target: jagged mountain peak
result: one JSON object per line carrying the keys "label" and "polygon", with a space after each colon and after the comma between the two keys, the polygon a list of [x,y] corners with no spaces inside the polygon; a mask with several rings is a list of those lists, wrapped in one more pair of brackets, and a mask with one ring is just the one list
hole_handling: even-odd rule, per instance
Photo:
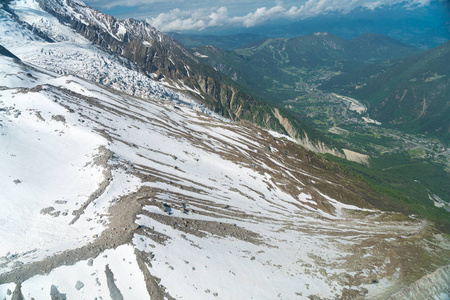
{"label": "jagged mountain peak", "polygon": [[[109,15],[103,13],[78,0],[25,0],[20,4],[35,7],[37,5],[45,11],[53,15],[61,22],[68,25],[81,34],[84,35],[93,42],[100,42],[95,40],[96,36],[100,39],[105,38],[105,35],[116,40],[121,43],[130,43],[137,39],[147,47],[151,47],[155,43],[164,45],[160,48],[165,48],[176,53],[182,52],[181,57],[187,57],[195,61],[195,57],[190,54],[184,47],[165,34],[159,31],[146,22],[133,19],[117,19]],[[112,47],[111,42],[108,38],[107,41],[100,44],[104,47]],[[115,49],[108,49],[114,52]]]}
{"label": "jagged mountain peak", "polygon": [[68,23],[79,21],[88,26],[96,26],[99,30],[103,30],[122,42],[126,41],[127,37],[130,38],[141,37],[143,40],[152,39],[160,41],[171,38],[156,29],[146,22],[133,19],[127,19],[123,20],[117,19],[112,16],[103,13],[79,0],[28,0],[31,1],[36,1],[44,10],[49,12]]}

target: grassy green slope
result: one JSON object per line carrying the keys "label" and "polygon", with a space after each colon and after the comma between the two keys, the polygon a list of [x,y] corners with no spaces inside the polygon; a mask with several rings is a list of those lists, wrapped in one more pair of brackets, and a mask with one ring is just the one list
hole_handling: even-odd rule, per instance
{"label": "grassy green slope", "polygon": [[436,194],[446,202],[450,202],[450,187],[447,182],[450,182],[450,174],[441,166],[421,160],[413,160],[404,154],[386,154],[370,160],[370,167],[338,158],[330,155],[326,155],[327,159],[334,161],[344,167],[350,172],[355,174],[376,191],[386,196],[386,199],[379,199],[380,202],[373,204],[383,209],[398,211],[408,215],[413,214],[421,218],[425,218],[436,223],[437,227],[445,232],[450,233],[450,213],[444,209],[436,207],[434,202],[429,198]]}
{"label": "grassy green slope", "polygon": [[366,34],[352,40],[347,40],[325,33],[317,33],[309,35],[288,39],[279,38],[275,39],[264,39],[228,52],[215,47],[200,47],[193,50],[207,57],[202,59],[204,63],[211,65],[235,79],[243,85],[247,86],[259,95],[264,97],[275,103],[290,99],[294,99],[298,93],[297,84],[306,81],[315,80],[323,74],[327,77],[334,76],[335,74],[352,72],[372,62],[395,58],[417,52],[416,49],[384,36],[373,34]]}
{"label": "grassy green slope", "polygon": [[[411,58],[403,58],[395,62],[394,58],[414,52],[411,48],[385,37],[370,34],[354,39],[350,47],[348,41],[331,36],[314,35],[293,39],[266,39],[229,52],[212,47],[196,49],[201,53],[209,57],[203,60],[232,77],[236,74],[239,82],[258,94],[270,99],[277,104],[284,100],[298,96],[302,92],[296,89],[295,83],[310,79],[318,68],[324,73],[328,71],[343,73],[330,79],[334,89],[339,88],[338,93],[354,96],[356,86],[372,80],[381,79],[399,65],[410,65],[412,74],[419,68],[411,63]],[[336,161],[350,172],[357,174],[363,181],[380,193],[388,197],[373,204],[378,207],[402,212],[406,214],[414,214],[437,223],[441,229],[450,232],[450,220],[448,212],[435,206],[429,196],[437,195],[446,201],[450,201],[450,193],[447,182],[450,182],[450,177],[444,166],[425,160],[411,159],[407,153],[386,153],[370,160],[370,167],[329,156],[330,160]],[[442,75],[449,64],[444,64],[438,69],[430,62],[434,61],[425,52],[413,57],[418,63],[435,68],[438,75]],[[394,76],[403,74],[399,68],[387,81],[394,85],[403,80]],[[434,82],[440,83],[443,77],[432,75],[422,80],[427,84]],[[367,140],[352,140],[356,143],[365,144]],[[388,140],[385,147],[389,148],[392,141]],[[374,86],[373,91],[383,93]],[[446,122],[441,118],[435,122]],[[354,139],[353,132],[348,138]],[[326,79],[321,81],[326,86]],[[375,141],[380,144],[380,137]],[[391,59],[391,61],[381,61],[384,59]],[[376,104],[368,103],[372,107]],[[388,45],[393,45],[390,50]]]}
{"label": "grassy green slope", "polygon": [[[391,66],[387,71],[382,71],[383,67],[374,67],[363,76],[358,78],[359,74],[352,74],[335,78],[322,87],[329,89],[345,86],[339,91],[368,103],[370,107],[369,112],[379,121],[408,132],[427,133],[432,134],[440,138],[448,145],[450,141],[450,66],[450,41],[438,47],[411,57]],[[356,89],[356,85],[365,85],[361,88]],[[363,77],[366,82],[361,82]],[[375,71],[370,75],[370,71]]]}

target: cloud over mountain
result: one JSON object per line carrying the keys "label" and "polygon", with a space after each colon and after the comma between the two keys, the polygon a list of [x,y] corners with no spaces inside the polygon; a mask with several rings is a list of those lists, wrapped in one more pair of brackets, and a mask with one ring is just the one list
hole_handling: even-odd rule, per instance
{"label": "cloud over mountain", "polygon": [[289,19],[293,20],[311,17],[332,12],[348,13],[356,8],[360,7],[372,10],[383,6],[387,6],[402,3],[408,8],[415,6],[421,6],[429,4],[430,0],[412,0],[408,1],[398,0],[374,0],[370,1],[354,0],[309,0],[298,6],[278,1],[275,6],[265,6],[259,7],[243,15],[231,15],[228,6],[223,6],[211,8],[200,8],[192,10],[176,8],[169,11],[161,13],[155,17],[146,19],[153,26],[163,31],[184,31],[197,30],[201,31],[209,28],[223,26],[240,26],[248,28],[259,25],[270,20],[283,19]]}

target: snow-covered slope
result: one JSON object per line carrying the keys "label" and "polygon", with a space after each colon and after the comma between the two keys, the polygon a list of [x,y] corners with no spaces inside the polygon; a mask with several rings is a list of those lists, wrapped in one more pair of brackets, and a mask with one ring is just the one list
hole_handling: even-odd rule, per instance
{"label": "snow-covered slope", "polygon": [[[6,47],[21,59],[28,62],[60,74],[75,74],[88,80],[100,83],[131,95],[147,98],[155,97],[186,102],[205,110],[184,95],[178,93],[153,80],[143,73],[132,63],[120,57],[108,53],[93,45],[83,37],[75,32],[69,27],[61,24],[56,17],[42,10],[35,0],[19,0],[11,3],[8,10],[0,10],[0,33],[0,44]],[[27,24],[42,34],[40,35],[27,29],[23,24]],[[45,41],[41,36],[49,37],[53,42]]]}
{"label": "snow-covered slope", "polygon": [[358,202],[367,207],[365,201],[346,188],[334,174],[320,169],[320,161],[310,162],[308,155],[289,142],[256,128],[224,122],[185,107],[153,100],[142,100],[113,92],[74,77],[46,73],[1,57],[1,150],[2,214],[2,229],[0,293],[9,299],[8,292],[17,288],[12,282],[21,282],[21,291],[25,298],[45,299],[55,289],[73,299],[109,298],[115,291],[127,299],[147,299],[149,293],[187,299],[245,299],[304,298],[310,295],[328,297],[341,295],[349,289],[360,294],[377,295],[398,284],[413,266],[395,255],[404,247],[418,250],[433,246],[436,255],[442,253],[445,241],[433,236],[418,247],[412,237],[426,230],[426,223],[410,220],[394,222],[389,214],[337,202],[330,195],[341,196],[345,202]]}
{"label": "snow-covered slope", "polygon": [[[0,10],[0,43],[23,61],[0,55],[0,299],[154,299],[232,299],[385,298],[448,262],[450,249],[448,236],[435,233],[429,223],[393,213],[378,211],[371,206],[379,196],[335,166],[302,149],[287,139],[248,124],[236,124],[202,112],[192,100],[148,79],[128,62],[100,50],[44,12],[31,0],[19,0],[9,4],[14,11]],[[49,42],[25,27],[18,19],[34,24],[55,42]],[[429,297],[445,295],[449,288],[443,280],[429,292]],[[443,268],[433,278],[441,278]]]}

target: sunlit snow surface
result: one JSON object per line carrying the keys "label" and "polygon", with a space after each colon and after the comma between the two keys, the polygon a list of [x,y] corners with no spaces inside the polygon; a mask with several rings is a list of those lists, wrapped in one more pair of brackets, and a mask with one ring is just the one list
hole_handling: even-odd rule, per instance
{"label": "sunlit snow surface", "polygon": [[[0,174],[3,187],[2,202],[2,242],[0,255],[4,257],[3,272],[16,268],[18,262],[27,263],[47,257],[64,250],[80,247],[92,241],[92,235],[100,233],[106,222],[109,204],[125,193],[136,191],[140,185],[151,187],[155,190],[153,201],[170,204],[173,209],[172,216],[180,219],[227,223],[248,229],[258,235],[250,242],[232,237],[212,235],[208,238],[185,234],[155,220],[152,215],[168,216],[161,208],[147,204],[135,222],[165,235],[168,240],[161,244],[156,243],[144,233],[134,235],[133,243],[139,250],[155,253],[152,272],[174,297],[197,298],[199,294],[205,297],[219,293],[226,298],[237,298],[244,295],[273,298],[279,293],[289,295],[293,287],[301,292],[308,284],[311,294],[330,293],[333,287],[315,276],[307,276],[299,281],[302,272],[298,267],[308,262],[315,263],[308,255],[312,252],[326,259],[339,259],[342,255],[334,245],[324,245],[302,233],[283,229],[288,224],[308,221],[315,222],[314,218],[297,215],[301,202],[277,187],[269,174],[255,170],[255,166],[264,167],[264,162],[250,155],[262,146],[246,129],[201,115],[188,108],[139,100],[115,94],[71,76],[53,77],[15,64],[11,59],[1,58],[0,76],[5,87],[1,94],[1,140],[2,170]],[[84,280],[86,285],[76,297],[91,296],[93,291],[92,278],[82,275],[87,267],[81,262],[72,267],[59,267],[46,276],[33,277],[22,285],[22,292],[35,296],[42,286],[47,293],[53,283],[70,296],[77,292],[73,288],[77,277]],[[82,206],[105,178],[105,165],[99,166],[94,161],[95,157],[101,156],[100,145],[115,153],[109,164],[116,165],[112,172],[112,179],[104,194],[88,205],[80,219],[69,225],[74,217],[73,212]],[[144,176],[152,176],[150,180],[143,182],[126,172],[131,168]],[[306,212],[314,212],[333,218],[338,217],[304,204]],[[61,278],[58,272],[67,273],[66,268],[75,274],[68,278]],[[46,82],[40,89],[24,89],[19,87],[31,88]],[[299,186],[298,196],[308,199]],[[227,287],[241,284],[241,289],[231,289]],[[255,289],[263,284],[270,289]],[[187,211],[179,211],[185,202]],[[243,156],[224,158],[237,153]],[[347,206],[336,202],[336,208]],[[102,129],[109,139],[99,134]],[[136,268],[131,274],[141,274]],[[211,276],[212,271],[223,276]],[[64,287],[72,281],[71,289]],[[52,211],[42,211],[51,206]],[[237,217],[247,213],[247,218]],[[304,239],[300,246],[297,239]]]}
{"label": "sunlit snow surface", "polygon": [[[68,114],[67,109],[58,103],[59,93],[53,94],[53,100],[48,92],[28,89],[44,83],[58,85],[71,78],[56,79],[55,75],[48,75],[17,64],[11,59],[1,57],[0,74],[2,87],[6,89],[1,92],[0,103],[0,159],[2,166],[0,174],[0,181],[2,186],[0,220],[2,231],[2,242],[0,246],[0,256],[16,253],[32,252],[23,258],[26,261],[43,257],[45,253],[35,252],[36,249],[52,250],[47,255],[87,243],[93,234],[98,233],[103,229],[103,221],[95,222],[101,214],[106,214],[110,199],[103,206],[102,197],[98,198],[98,205],[93,209],[89,209],[75,225],[68,225],[74,217],[72,212],[80,208],[98,188],[100,183],[105,179],[104,168],[95,163],[95,159],[100,156],[100,146],[106,146],[108,141],[90,128],[78,126],[79,120],[77,114]],[[135,186],[121,182],[109,185],[106,192],[117,196],[129,191]],[[85,223],[88,218],[94,220],[89,225]],[[2,267],[11,268],[10,264]]]}
{"label": "sunlit snow surface", "polygon": [[[0,33],[0,44],[5,46],[22,60],[55,72],[61,74],[75,74],[86,79],[102,84],[135,96],[149,98],[168,99],[188,104],[202,111],[207,112],[203,107],[184,95],[176,92],[153,80],[138,70],[136,66],[120,57],[104,52],[68,27],[59,23],[57,18],[39,8],[35,0],[18,0],[11,3],[11,7],[21,20],[37,28],[51,38],[54,42],[50,43],[37,36],[13,20],[10,13],[0,9]],[[180,86],[181,89],[189,89],[184,86]]]}
{"label": "sunlit snow surface", "polygon": [[[357,207],[359,194],[347,190],[332,172],[326,172],[293,144],[281,136],[249,125],[235,124],[199,112],[202,108],[189,98],[176,93],[134,70],[125,67],[121,59],[102,52],[43,11],[31,0],[20,0],[12,5],[21,19],[52,35],[55,43],[45,42],[13,21],[6,11],[0,11],[0,43],[27,63],[22,63],[0,56],[0,234],[0,298],[11,299],[16,286],[13,282],[22,282],[21,291],[26,299],[47,299],[55,288],[69,299],[120,299],[117,292],[125,299],[167,298],[184,299],[305,299],[312,295],[329,298],[339,297],[345,289],[352,288],[368,297],[381,295],[400,280],[405,263],[396,259],[407,238],[420,233],[425,225],[418,221],[391,221],[382,212]],[[441,240],[429,245],[424,242],[423,247],[438,247]],[[103,83],[105,87],[85,80]],[[145,98],[135,98],[121,92]]]}

